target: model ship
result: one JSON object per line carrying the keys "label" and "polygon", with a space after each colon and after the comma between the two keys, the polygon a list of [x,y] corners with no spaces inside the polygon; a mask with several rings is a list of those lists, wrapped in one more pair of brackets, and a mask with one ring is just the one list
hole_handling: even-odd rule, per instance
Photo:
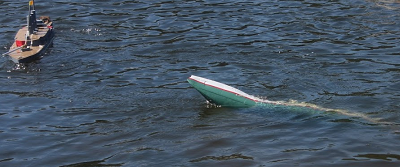
{"label": "model ship", "polygon": [[19,29],[15,37],[15,40],[11,47],[9,51],[3,54],[10,56],[10,59],[16,63],[28,63],[40,58],[40,56],[44,54],[47,49],[52,45],[55,35],[53,24],[49,16],[41,16],[37,20],[36,15],[35,4],[33,0],[29,1],[29,13],[27,17],[27,25]]}

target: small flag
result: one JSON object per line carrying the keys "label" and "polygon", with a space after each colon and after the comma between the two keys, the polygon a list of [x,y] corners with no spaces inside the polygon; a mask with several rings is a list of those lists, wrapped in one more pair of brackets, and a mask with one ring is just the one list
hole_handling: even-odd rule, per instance
{"label": "small flag", "polygon": [[29,1],[29,6],[33,6],[33,1]]}

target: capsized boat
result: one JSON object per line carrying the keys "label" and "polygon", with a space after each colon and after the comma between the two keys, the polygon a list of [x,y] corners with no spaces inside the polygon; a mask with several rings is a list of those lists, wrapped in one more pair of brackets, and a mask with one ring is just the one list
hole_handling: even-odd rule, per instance
{"label": "capsized boat", "polygon": [[281,101],[272,101],[264,99],[259,98],[248,94],[240,90],[225,84],[213,80],[193,75],[186,80],[202,95],[204,96],[209,103],[212,103],[222,107],[250,107],[258,105],[264,106],[285,107],[297,106],[308,107],[313,107],[309,105],[295,104],[286,103]]}
{"label": "capsized boat", "polygon": [[218,105],[222,106],[233,107],[250,107],[255,105],[263,100],[248,94],[237,89],[222,83],[208,79],[192,75],[192,76],[188,78],[188,82],[201,94],[205,97],[208,102]]}
{"label": "capsized boat", "polygon": [[273,101],[259,98],[248,94],[242,91],[225,84],[212,80],[192,75],[187,80],[199,93],[205,97],[207,101],[221,107],[244,107],[261,106],[269,108],[281,109],[293,111],[297,111],[311,113],[330,112],[353,117],[358,117],[369,121],[375,123],[379,123],[392,124],[389,122],[383,122],[378,119],[369,117],[369,116],[362,113],[356,112],[351,112],[346,110],[338,109],[324,108],[313,104],[294,101]]}
{"label": "capsized boat", "polygon": [[33,0],[29,1],[29,12],[27,18],[27,25],[19,29],[15,37],[15,40],[11,47],[9,51],[2,55],[9,55],[11,60],[17,63],[28,63],[39,58],[52,44],[55,36],[54,28],[49,16],[42,16],[37,21],[36,15],[35,4]]}
{"label": "capsized boat", "polygon": [[304,103],[300,103],[293,101],[289,102],[279,101],[272,101],[264,99],[259,98],[248,94],[242,91],[228,85],[213,80],[193,75],[186,80],[202,95],[204,96],[209,103],[212,103],[222,107],[243,107],[262,106],[266,106],[274,108],[284,108],[294,110],[304,110],[304,109],[308,110],[310,109],[316,111],[330,111],[335,109],[329,109],[320,107],[312,104]]}

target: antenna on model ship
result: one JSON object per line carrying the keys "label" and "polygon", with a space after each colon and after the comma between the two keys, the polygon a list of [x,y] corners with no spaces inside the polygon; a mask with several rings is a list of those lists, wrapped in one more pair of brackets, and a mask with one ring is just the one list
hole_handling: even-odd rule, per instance
{"label": "antenna on model ship", "polygon": [[36,31],[37,31],[37,30],[36,13],[34,4],[34,0],[30,0],[32,1],[29,1],[29,13],[27,17],[28,34],[27,34],[28,36],[32,34]]}
{"label": "antenna on model ship", "polygon": [[[26,34],[25,41],[25,45],[22,46],[22,51],[25,51],[30,50],[30,47],[33,43],[33,41],[31,39],[31,35],[32,35],[36,32],[37,32],[36,12],[35,10],[34,1],[35,0],[30,0],[29,3],[29,12],[27,18],[27,26],[28,30]],[[29,46],[27,45],[29,40],[31,41],[30,46]]]}

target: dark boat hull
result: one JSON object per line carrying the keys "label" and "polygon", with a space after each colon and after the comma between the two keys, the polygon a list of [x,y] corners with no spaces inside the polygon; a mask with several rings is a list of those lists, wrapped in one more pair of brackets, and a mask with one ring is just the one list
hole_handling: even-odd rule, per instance
{"label": "dark boat hull", "polygon": [[55,37],[55,33],[54,30],[52,30],[49,40],[43,47],[40,51],[35,54],[32,55],[25,58],[19,59],[15,58],[10,56],[10,58],[13,62],[18,63],[29,63],[37,60],[41,58],[41,57],[48,49],[50,47],[53,45],[53,41]]}

